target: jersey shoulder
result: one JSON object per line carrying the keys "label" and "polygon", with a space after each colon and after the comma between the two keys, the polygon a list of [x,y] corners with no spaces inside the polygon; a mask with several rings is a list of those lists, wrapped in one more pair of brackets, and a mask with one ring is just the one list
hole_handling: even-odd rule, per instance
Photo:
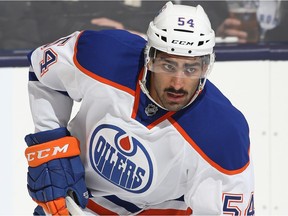
{"label": "jersey shoulder", "polygon": [[195,103],[182,114],[173,116],[174,119],[183,130],[185,134],[183,135],[197,152],[215,168],[220,171],[227,174],[233,174],[241,172],[249,165],[249,150],[250,146],[249,133],[249,128],[246,120],[243,114],[236,108],[230,102],[211,82],[207,81],[204,92],[199,97]]}
{"label": "jersey shoulder", "polygon": [[74,57],[74,61],[77,67],[82,71],[94,78],[100,77],[109,80],[118,84],[126,86],[134,90],[137,86],[135,81],[144,64],[144,53],[143,51],[146,44],[146,40],[139,36],[124,30],[104,30],[100,31],[83,31],[77,42]]}

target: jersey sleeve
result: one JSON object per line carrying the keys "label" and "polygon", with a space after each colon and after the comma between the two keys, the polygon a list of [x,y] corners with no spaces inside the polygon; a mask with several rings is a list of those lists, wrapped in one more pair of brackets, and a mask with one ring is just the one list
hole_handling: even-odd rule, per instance
{"label": "jersey sleeve", "polygon": [[80,35],[80,32],[76,32],[68,36],[61,38],[54,42],[40,47],[31,52],[28,56],[30,62],[28,87],[30,107],[35,127],[35,132],[53,129],[60,127],[66,127],[69,121],[74,100],[80,101],[82,97],[81,92],[78,88],[77,81],[77,72],[74,66],[73,61],[74,50],[77,43],[78,36]]}
{"label": "jersey sleeve", "polygon": [[[229,172],[225,172],[225,170],[217,169],[205,159],[200,159],[197,164],[192,165],[191,169],[187,169],[188,189],[185,195],[185,201],[189,207],[193,208],[193,215],[254,215],[254,177],[253,164],[250,157],[249,152],[243,153],[243,151],[239,157],[249,158],[248,163],[241,169]],[[225,160],[230,156],[224,153],[221,157]],[[187,151],[191,159],[191,154],[192,149],[190,147]],[[191,165],[192,160],[190,162]]]}

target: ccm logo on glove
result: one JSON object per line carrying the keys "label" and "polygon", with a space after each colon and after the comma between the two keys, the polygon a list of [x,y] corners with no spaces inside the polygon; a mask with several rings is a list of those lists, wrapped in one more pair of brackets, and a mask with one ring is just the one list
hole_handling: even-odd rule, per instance
{"label": "ccm logo on glove", "polygon": [[26,148],[25,153],[28,163],[30,167],[35,167],[47,162],[53,160],[53,159],[70,157],[79,155],[80,154],[79,141],[74,137],[64,137],[59,139],[33,146]]}

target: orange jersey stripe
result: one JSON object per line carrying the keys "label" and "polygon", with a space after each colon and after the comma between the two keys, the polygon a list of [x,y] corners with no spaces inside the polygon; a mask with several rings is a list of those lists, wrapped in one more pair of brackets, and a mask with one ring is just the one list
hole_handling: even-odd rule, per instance
{"label": "orange jersey stripe", "polygon": [[137,114],[138,109],[140,100],[140,92],[141,90],[139,82],[140,82],[141,78],[142,77],[144,72],[144,68],[143,67],[139,75],[138,82],[136,86],[136,90],[134,104],[131,118],[135,119]]}
{"label": "orange jersey stripe", "polygon": [[54,159],[61,158],[70,157],[75,156],[80,154],[80,151],[79,142],[77,138],[71,136],[67,136],[59,139],[36,145],[26,148],[25,153],[28,163],[30,167],[35,167]]}
{"label": "orange jersey stripe", "polygon": [[99,205],[90,199],[88,201],[87,208],[96,213],[100,215],[118,215],[118,214],[105,208],[100,205]]}
{"label": "orange jersey stripe", "polygon": [[193,211],[192,210],[191,208],[187,208],[186,210],[172,209],[151,209],[145,210],[142,212],[137,215],[191,215]]}
{"label": "orange jersey stripe", "polygon": [[146,127],[149,129],[151,129],[160,123],[168,118],[175,113],[174,111],[170,111],[168,112],[160,118],[155,121]]}

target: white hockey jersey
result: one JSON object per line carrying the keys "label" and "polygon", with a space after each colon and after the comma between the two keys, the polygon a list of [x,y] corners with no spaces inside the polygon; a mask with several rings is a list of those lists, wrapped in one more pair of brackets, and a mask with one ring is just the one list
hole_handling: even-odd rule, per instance
{"label": "white hockey jersey", "polygon": [[[92,196],[85,211],[96,214],[125,215],[129,214],[158,215],[170,214],[217,215],[229,214],[236,215],[254,215],[254,183],[253,168],[249,154],[250,147],[248,126],[244,117],[208,79],[204,90],[192,104],[177,112],[169,112],[158,107],[140,90],[139,81],[142,77],[144,61],[143,51],[146,41],[142,38],[123,30],[105,30],[76,32],[55,42],[38,48],[28,56],[31,64],[29,76],[29,90],[31,110],[37,132],[68,126],[69,131],[81,141],[81,156],[85,169],[87,186]],[[71,121],[70,117],[73,101],[81,101],[80,110]]]}

